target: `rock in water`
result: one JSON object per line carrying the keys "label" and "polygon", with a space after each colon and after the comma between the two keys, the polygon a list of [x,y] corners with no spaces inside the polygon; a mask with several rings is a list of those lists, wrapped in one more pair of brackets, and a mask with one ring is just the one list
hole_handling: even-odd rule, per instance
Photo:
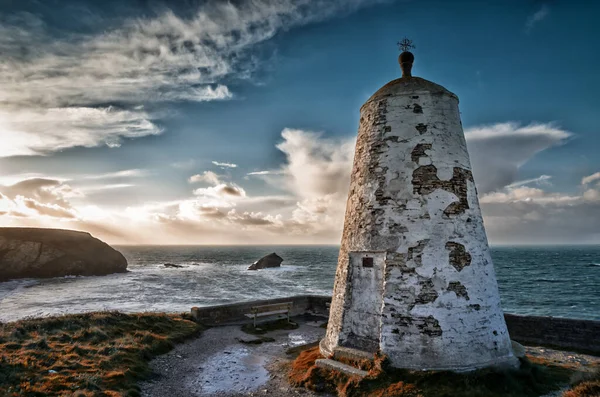
{"label": "rock in water", "polygon": [[122,254],[98,239],[92,237],[89,233],[69,230],[34,228],[0,228],[0,281],[16,278],[43,277],[56,277],[70,275],[103,275],[127,271],[127,260]]}
{"label": "rock in water", "polygon": [[276,267],[280,267],[281,263],[283,262],[283,258],[282,258],[275,253],[270,254],[265,256],[254,263],[247,270],[256,270],[260,269]]}
{"label": "rock in water", "polygon": [[165,263],[163,266],[166,268],[184,268],[184,266],[171,263]]}

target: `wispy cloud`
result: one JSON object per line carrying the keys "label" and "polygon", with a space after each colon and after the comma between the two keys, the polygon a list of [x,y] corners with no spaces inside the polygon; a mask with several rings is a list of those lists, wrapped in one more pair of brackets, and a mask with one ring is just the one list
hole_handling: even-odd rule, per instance
{"label": "wispy cloud", "polygon": [[277,32],[338,15],[378,1],[374,0],[306,0],[294,1],[244,0],[239,2],[217,1],[205,2],[183,16],[169,10],[154,13],[146,8],[141,18],[123,20],[120,24],[95,33],[64,32],[58,36],[45,22],[43,17],[26,13],[0,17],[0,132],[3,138],[0,157],[19,155],[37,155],[76,146],[92,147],[101,145],[118,146],[122,138],[134,138],[162,133],[154,120],[157,116],[139,105],[156,102],[225,100],[234,96],[225,82],[232,79],[248,79],[261,64],[260,59],[252,53],[256,46],[273,37]]}
{"label": "wispy cloud", "polygon": [[528,18],[525,25],[526,32],[530,32],[536,24],[543,20],[548,16],[550,11],[549,7],[545,4],[543,4],[540,9],[528,17]]}
{"label": "wispy cloud", "polygon": [[465,133],[475,180],[478,185],[479,194],[483,194],[499,190],[517,181],[519,168],[532,158],[535,154],[554,146],[563,144],[573,134],[551,123],[533,123],[525,126],[515,122],[508,122],[474,127],[467,129]]}
{"label": "wispy cloud", "polygon": [[[151,116],[142,110],[127,110],[110,107],[100,108],[86,107],[43,108],[33,108],[10,106],[3,107],[0,99],[0,133],[3,142],[0,146],[0,157],[4,157],[20,155],[43,155],[59,150],[77,146],[92,147],[103,144],[112,147],[119,147],[123,138],[135,138],[150,135],[158,135],[163,130],[150,120]],[[2,75],[0,70],[0,80]]]}
{"label": "wispy cloud", "polygon": [[95,185],[90,186],[80,187],[79,186],[78,190],[86,194],[91,194],[106,191],[104,190],[109,190],[129,188],[135,187],[135,184],[129,184],[122,183],[118,184]]}
{"label": "wispy cloud", "polygon": [[530,184],[543,185],[550,185],[550,184],[549,180],[552,179],[552,176],[546,175],[541,175],[540,177],[534,178],[518,181],[507,185],[507,188],[513,188]]}
{"label": "wispy cloud", "polygon": [[97,180],[102,179],[106,179],[129,178],[135,178],[144,177],[150,174],[148,171],[143,169],[128,169],[126,170],[122,170],[109,173],[100,174],[96,175],[87,175],[82,178],[84,179]]}
{"label": "wispy cloud", "polygon": [[582,185],[587,185],[592,183],[596,181],[600,181],[600,172],[598,172],[591,175],[584,177],[581,182]]}
{"label": "wispy cloud", "polygon": [[247,174],[247,175],[252,176],[271,175],[278,175],[282,173],[281,171],[273,170],[263,170],[261,171],[256,171],[248,173]]}
{"label": "wispy cloud", "polygon": [[213,164],[219,167],[224,168],[236,168],[237,166],[237,164],[231,163],[222,162],[212,161],[212,165]]}

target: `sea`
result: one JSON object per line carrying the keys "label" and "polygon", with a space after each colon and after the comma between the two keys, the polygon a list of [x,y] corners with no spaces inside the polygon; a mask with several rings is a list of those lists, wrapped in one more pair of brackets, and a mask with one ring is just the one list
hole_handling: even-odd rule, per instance
{"label": "sea", "polygon": [[[116,246],[127,258],[129,264],[127,273],[93,277],[70,276],[46,279],[21,279],[0,283],[0,322],[8,322],[24,318],[93,311],[117,310],[125,312],[155,311],[159,312],[188,312],[192,306],[204,306],[305,294],[331,295],[339,247],[321,245],[317,246]],[[499,286],[503,309],[509,313],[600,320],[600,246],[553,246],[519,247],[497,246],[491,250]],[[248,272],[247,267],[256,260],[274,251],[284,259],[281,267]],[[164,268],[165,262],[184,266],[180,268]]]}

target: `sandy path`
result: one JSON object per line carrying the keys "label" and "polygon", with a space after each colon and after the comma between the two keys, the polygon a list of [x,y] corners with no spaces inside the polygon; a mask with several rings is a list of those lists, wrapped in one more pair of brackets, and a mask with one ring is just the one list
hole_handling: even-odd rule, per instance
{"label": "sandy path", "polygon": [[187,397],[198,396],[224,397],[253,396],[318,396],[316,394],[304,389],[291,388],[282,372],[273,370],[271,375],[267,368],[278,366],[290,360],[286,353],[287,349],[303,344],[318,341],[324,336],[325,330],[314,323],[308,323],[299,319],[293,319],[300,324],[299,329],[274,331],[264,335],[275,339],[275,341],[256,345],[240,343],[239,339],[251,339],[251,336],[241,331],[240,326],[227,326],[208,329],[198,338],[179,345],[167,354],[160,356],[151,362],[151,368],[157,374],[151,380],[140,384],[143,396]]}

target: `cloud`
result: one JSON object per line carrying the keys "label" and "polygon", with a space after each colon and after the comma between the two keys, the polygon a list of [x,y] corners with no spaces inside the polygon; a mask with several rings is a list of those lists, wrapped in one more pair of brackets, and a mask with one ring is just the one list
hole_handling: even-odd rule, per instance
{"label": "cloud", "polygon": [[73,212],[58,205],[47,204],[43,204],[39,203],[34,200],[30,199],[20,199],[24,205],[28,208],[36,211],[37,215],[54,217],[59,218],[75,218]]}
{"label": "cloud", "polygon": [[199,188],[193,191],[194,195],[198,196],[219,198],[226,197],[230,198],[233,197],[245,197],[246,195],[245,191],[240,187],[234,184],[230,184],[220,183],[218,185],[206,188]]}
{"label": "cloud", "polygon": [[95,175],[89,175],[82,177],[85,179],[94,180],[109,179],[132,178],[136,178],[148,176],[149,174],[148,170],[138,169],[126,169],[128,170],[123,170],[107,173]]}
{"label": "cloud", "polygon": [[482,196],[480,200],[481,203],[505,203],[528,202],[546,203],[550,202],[555,203],[561,202],[566,203],[574,203],[582,197],[576,195],[574,196],[567,195],[560,193],[549,193],[543,190],[543,189],[521,186],[515,188],[507,187],[504,192],[494,192]]}
{"label": "cloud", "polygon": [[[280,167],[267,174],[257,175],[283,194],[251,194],[235,183],[208,171],[198,175],[197,182],[206,182],[212,186],[194,189],[188,198],[162,202],[148,202],[121,210],[98,207],[81,201],[90,197],[85,189],[72,189],[69,184],[78,182],[46,178],[33,178],[8,186],[0,187],[0,217],[4,224],[70,226],[97,231],[99,237],[105,237],[111,242],[176,244],[201,242],[206,244],[225,243],[339,243],[344,216],[348,185],[353,160],[354,138],[330,139],[318,133],[285,128],[277,145],[285,157]],[[467,129],[467,135],[482,209],[487,233],[492,243],[597,243],[600,239],[600,187],[596,182],[600,180],[600,172],[578,177],[576,191],[569,193],[549,191],[551,175],[542,175],[536,178],[518,179],[518,170],[538,153],[563,143],[571,134],[550,124],[536,124],[523,127],[513,123],[502,123],[494,125]]]}
{"label": "cloud", "polygon": [[232,163],[228,163],[222,162],[212,161],[213,164],[222,168],[236,168],[237,166],[237,165]]}
{"label": "cloud", "polygon": [[572,134],[550,123],[533,123],[525,126],[512,122],[467,128],[465,132],[474,176],[477,185],[479,194],[483,194],[501,189],[510,184],[516,182],[519,168],[541,151],[564,143]]}
{"label": "cloud", "polygon": [[581,180],[581,184],[583,185],[587,185],[593,183],[591,182],[600,181],[600,172],[598,172],[591,175],[585,177]]}
{"label": "cloud", "polygon": [[580,187],[580,192],[573,194],[568,194],[556,192],[548,192],[542,189],[523,186],[508,186],[501,192],[490,193],[479,198],[484,216],[487,234],[493,242],[509,244],[554,243],[558,244],[573,243],[597,243],[600,239],[600,231],[597,226],[600,222],[600,189],[587,187],[588,181],[594,181],[600,172],[583,178]]}
{"label": "cloud", "polygon": [[123,138],[136,138],[149,135],[158,135],[163,130],[152,122],[149,115],[143,111],[118,109],[113,107],[98,108],[84,107],[54,108],[30,108],[2,107],[0,100],[0,132],[3,141],[0,147],[0,157],[23,155],[44,155],[54,151],[78,146],[89,147],[104,145],[111,147],[119,147]]}
{"label": "cloud", "polygon": [[346,194],[349,186],[349,179],[354,153],[355,139],[325,139],[318,133],[292,129],[284,129],[282,133],[283,142],[277,144],[277,148],[286,155],[286,163],[280,171],[284,176],[283,181],[284,185],[300,197],[309,198],[321,197],[331,194]]}
{"label": "cloud", "polygon": [[590,189],[582,194],[570,195],[540,191],[530,192],[508,192],[503,198],[497,193],[490,197],[485,197],[481,200],[481,204],[488,236],[492,242],[508,244],[521,244],[544,243],[565,244],[598,243],[600,239],[600,231],[597,226],[600,222],[600,195],[598,190]]}
{"label": "cloud", "polygon": [[80,187],[77,189],[87,195],[95,193],[101,193],[107,190],[130,188],[134,187],[137,185],[131,184],[120,183],[120,184],[95,185],[91,186]]}
{"label": "cloud", "polygon": [[118,146],[123,138],[138,138],[163,132],[153,120],[161,116],[145,110],[143,105],[149,103],[180,101],[209,101],[230,99],[233,95],[225,81],[249,79],[261,65],[261,58],[256,52],[257,46],[273,37],[277,32],[340,15],[377,2],[368,0],[337,1],[321,0],[280,1],[260,0],[245,0],[238,2],[218,1],[204,2],[180,15],[164,7],[158,13],[152,9],[140,10],[138,18],[121,19],[115,18],[94,32],[62,31],[48,24],[43,15],[24,13],[0,16],[0,132],[4,141],[0,151],[0,157],[20,155],[38,155],[77,146],[92,147],[101,145]]}
{"label": "cloud", "polygon": [[246,175],[250,176],[254,176],[273,175],[280,175],[281,173],[280,171],[270,170],[263,170],[261,171],[256,171],[248,173]]}
{"label": "cloud", "polygon": [[520,181],[514,182],[509,185],[506,186],[509,188],[514,188],[530,184],[543,185],[550,185],[550,184],[549,180],[552,179],[552,176],[546,175],[542,175],[538,177]]}
{"label": "cloud", "polygon": [[537,23],[545,19],[548,15],[550,11],[549,7],[545,4],[543,5],[542,5],[540,9],[528,17],[528,18],[525,25],[526,31],[526,32],[530,32]]}
{"label": "cloud", "polygon": [[42,178],[33,178],[24,180],[9,186],[0,186],[0,212],[3,212],[6,216],[29,217],[35,217],[46,216],[58,218],[75,218],[76,211],[72,206],[69,200],[76,197],[81,197],[82,193],[71,188],[70,186],[59,180]]}
{"label": "cloud", "polygon": [[211,171],[205,171],[201,174],[197,174],[193,175],[188,179],[189,183],[193,183],[204,182],[214,185],[218,185],[220,183],[219,176],[215,173]]}

